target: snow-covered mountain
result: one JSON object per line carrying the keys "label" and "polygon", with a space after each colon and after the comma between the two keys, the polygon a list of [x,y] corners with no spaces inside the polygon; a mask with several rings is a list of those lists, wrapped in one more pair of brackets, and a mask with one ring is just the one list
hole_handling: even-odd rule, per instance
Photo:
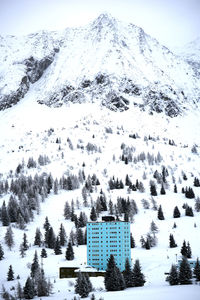
{"label": "snow-covered mountain", "polygon": [[125,110],[133,106],[138,106],[144,110],[160,112],[164,111],[168,116],[175,116],[182,113],[186,109],[197,108],[200,95],[200,80],[190,65],[164,47],[155,39],[148,35],[140,28],[132,24],[127,24],[120,21],[107,14],[103,14],[86,26],[78,28],[68,28],[61,32],[51,32],[43,31],[23,37],[6,36],[0,38],[0,55],[1,59],[0,70],[0,108],[4,109],[16,103],[31,92],[39,103],[57,107],[69,102],[97,102],[104,105],[113,110]]}
{"label": "snow-covered mountain", "polygon": [[191,65],[194,70],[195,74],[199,77],[200,77],[200,37],[199,37],[194,40],[186,44],[184,47],[178,48],[175,51],[176,53]]}
{"label": "snow-covered mountain", "polygon": [[197,62],[200,62],[200,36],[194,40],[188,43],[183,47],[178,48],[176,49],[176,53],[182,56],[185,60]]}

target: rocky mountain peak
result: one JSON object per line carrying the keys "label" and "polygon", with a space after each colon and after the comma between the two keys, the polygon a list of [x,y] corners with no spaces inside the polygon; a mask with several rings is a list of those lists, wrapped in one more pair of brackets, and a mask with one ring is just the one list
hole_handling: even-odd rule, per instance
{"label": "rocky mountain peak", "polygon": [[186,109],[197,107],[200,93],[200,79],[195,74],[191,66],[180,58],[175,55],[153,38],[145,33],[142,29],[132,24],[127,24],[117,20],[107,13],[103,13],[89,25],[81,28],[71,28],[61,33],[43,31],[19,39],[15,37],[4,38],[0,52],[2,61],[0,73],[1,78],[0,87],[0,108],[4,109],[15,104],[28,94],[34,95],[34,99],[40,103],[52,106],[60,106],[68,102],[97,102],[108,107],[109,109],[122,111],[138,105],[142,110],[155,111],[159,113],[163,112],[171,117],[179,115]]}

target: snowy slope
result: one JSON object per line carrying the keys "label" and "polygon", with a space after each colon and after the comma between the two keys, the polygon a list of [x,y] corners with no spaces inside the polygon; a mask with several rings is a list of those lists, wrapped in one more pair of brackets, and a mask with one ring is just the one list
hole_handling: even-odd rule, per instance
{"label": "snowy slope", "polygon": [[176,53],[183,57],[185,59],[189,61],[200,62],[200,37],[197,37],[196,39],[188,43],[183,47],[179,48],[176,49]]}
{"label": "snowy slope", "polygon": [[175,53],[177,53],[177,54],[191,65],[196,75],[196,76],[200,77],[200,37],[197,38],[189,43],[188,43],[183,47],[175,49]]}
{"label": "snowy slope", "polygon": [[[97,200],[101,187],[105,193],[107,200],[111,199],[115,204],[118,196],[124,197],[128,196],[136,201],[139,211],[131,225],[131,231],[135,239],[137,247],[131,250],[132,260],[139,259],[146,279],[145,287],[137,289],[133,288],[117,293],[106,293],[102,278],[92,279],[95,296],[109,299],[125,297],[145,300],[149,298],[171,300],[175,291],[177,299],[186,300],[189,294],[194,300],[198,300],[200,287],[195,285],[187,286],[170,287],[165,280],[164,272],[168,272],[172,263],[176,263],[176,255],[180,258],[180,250],[184,239],[190,242],[192,250],[193,259],[198,258],[200,251],[199,242],[200,214],[194,211],[194,217],[186,217],[182,207],[185,202],[194,208],[194,200],[185,198],[181,191],[181,187],[192,186],[196,196],[200,196],[200,189],[193,187],[194,176],[200,177],[199,167],[200,163],[199,149],[200,141],[199,134],[200,120],[198,111],[184,117],[166,118],[164,114],[152,115],[140,111],[137,107],[124,112],[112,112],[103,107],[99,108],[98,104],[72,104],[67,107],[53,108],[36,103],[31,95],[27,96],[21,102],[11,108],[0,112],[1,144],[0,154],[1,180],[15,178],[15,169],[23,160],[26,166],[29,156],[37,160],[39,154],[47,154],[52,163],[32,169],[25,168],[24,172],[25,176],[52,172],[52,176],[59,179],[62,175],[68,173],[77,174],[85,161],[84,169],[86,176],[96,174],[101,184],[90,196],[93,201]],[[13,226],[15,245],[10,252],[4,242],[4,237],[7,227],[1,227],[0,240],[5,252],[5,259],[0,262],[1,273],[0,278],[1,283],[8,289],[17,285],[18,279],[7,283],[6,278],[9,264],[12,264],[15,276],[20,275],[20,282],[23,286],[29,273],[35,249],[39,256],[42,249],[33,245],[36,228],[39,227],[44,235],[43,223],[47,215],[56,235],[62,222],[69,238],[71,229],[75,230],[74,223],[64,219],[63,213],[65,201],[79,200],[80,205],[79,209],[75,204],[75,211],[78,215],[83,211],[90,216],[90,208],[82,205],[82,198],[81,188],[73,191],[59,191],[58,195],[51,194],[40,206],[40,214],[35,213],[34,220],[28,224],[24,231]],[[86,266],[86,246],[74,246],[75,260],[71,262],[65,260],[65,254],[66,246],[62,248],[63,254],[56,256],[52,249],[47,249],[48,257],[43,260],[45,273],[54,285],[52,299],[74,299],[74,279],[59,279],[59,266]],[[153,175],[155,170],[161,171],[162,164],[169,169],[168,186],[165,195],[159,195],[160,184],[157,184],[158,196],[154,197],[158,205],[162,205],[165,217],[165,221],[158,221],[157,212],[152,209],[151,197],[149,190],[149,181],[154,180]],[[146,161],[126,165],[119,159],[122,153],[121,144],[123,143],[134,149],[133,155],[138,156],[142,151],[156,155],[159,151],[163,159],[160,163],[151,165]],[[145,188],[144,193],[130,191],[126,189],[109,191],[108,186],[108,181],[113,175],[124,181],[127,173],[133,182],[137,179],[142,180]],[[158,238],[158,245],[150,250],[141,249],[140,238],[148,233],[152,219],[156,223],[159,229]],[[31,245],[24,259],[20,257],[19,248],[24,232],[27,234],[28,240]],[[102,149],[91,154],[86,149],[87,142],[93,143]],[[178,248],[169,249],[169,233],[174,235]],[[172,217],[175,204],[180,208],[181,218],[176,220]],[[141,200],[146,199],[150,205],[150,209],[144,209]],[[0,199],[0,206],[5,199],[7,204],[10,195],[3,195]],[[197,145],[197,154],[190,152],[193,144]],[[173,191],[174,179],[178,189],[177,195]],[[139,138],[133,139],[128,136],[136,132]],[[67,137],[73,143],[73,150],[68,146]],[[56,140],[57,136],[61,138],[60,150]],[[182,177],[182,172],[187,174],[188,180],[184,181]],[[174,140],[175,146],[169,145],[169,138]],[[172,229],[175,221],[178,228]],[[147,178],[143,180],[144,170]],[[153,139],[148,139],[149,134]]]}
{"label": "snowy slope", "polygon": [[89,101],[101,103],[113,110],[125,110],[134,105],[146,110],[160,112],[164,111],[168,116],[175,116],[183,112],[185,108],[189,109],[198,103],[200,81],[195,75],[193,69],[186,63],[163,46],[156,40],[148,35],[140,28],[132,24],[127,24],[119,21],[107,14],[103,14],[86,26],[78,28],[69,28],[61,32],[42,32],[19,38],[9,36],[2,38],[0,51],[1,57],[1,108],[7,107],[18,101],[27,94],[30,88],[34,88],[34,98],[40,103],[44,103],[48,105],[59,106],[66,102],[82,102]]}

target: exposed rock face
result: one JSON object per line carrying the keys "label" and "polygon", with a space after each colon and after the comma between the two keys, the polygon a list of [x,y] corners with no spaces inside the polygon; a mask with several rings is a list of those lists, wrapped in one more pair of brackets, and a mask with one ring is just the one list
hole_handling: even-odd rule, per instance
{"label": "exposed rock face", "polygon": [[38,60],[31,56],[31,57],[27,59],[23,62],[26,67],[26,70],[25,75],[21,80],[19,84],[17,89],[9,94],[5,95],[0,95],[0,110],[3,110],[7,108],[11,107],[21,100],[25,95],[28,91],[30,86],[30,82],[32,84],[39,80],[45,71],[53,61],[54,57],[54,52],[52,55],[42,58],[44,59]]}
{"label": "exposed rock face", "polygon": [[27,76],[24,76],[22,79],[18,89],[14,92],[11,93],[11,94],[3,96],[4,95],[0,95],[0,110],[3,110],[7,108],[11,107],[21,100],[27,92],[29,88],[30,85],[29,80]]}
{"label": "exposed rock face", "polygon": [[49,66],[53,61],[54,57],[54,54],[49,56],[42,58],[44,59],[38,60],[36,59],[32,56],[24,61],[25,64],[27,68],[27,74],[28,78],[31,83],[35,83],[36,81],[40,79],[44,72]]}

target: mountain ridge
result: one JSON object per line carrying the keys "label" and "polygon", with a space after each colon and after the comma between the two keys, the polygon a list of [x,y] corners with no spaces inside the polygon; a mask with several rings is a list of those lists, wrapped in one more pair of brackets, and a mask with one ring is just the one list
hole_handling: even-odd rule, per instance
{"label": "mountain ridge", "polygon": [[119,21],[108,14],[102,14],[96,19],[85,26],[78,28],[68,28],[61,32],[50,32],[44,31],[19,38],[13,37],[1,38],[1,49],[2,65],[0,73],[2,79],[0,89],[0,108],[4,109],[16,103],[28,93],[30,88],[34,89],[35,98],[39,103],[54,106],[60,106],[68,102],[77,102],[81,103],[87,101],[92,102],[96,101],[110,109],[123,111],[135,105],[150,112],[164,112],[169,116],[173,117],[183,113],[185,109],[197,108],[200,94],[200,79],[195,74],[191,66],[180,58],[174,55],[170,50],[148,35],[139,27]]}

